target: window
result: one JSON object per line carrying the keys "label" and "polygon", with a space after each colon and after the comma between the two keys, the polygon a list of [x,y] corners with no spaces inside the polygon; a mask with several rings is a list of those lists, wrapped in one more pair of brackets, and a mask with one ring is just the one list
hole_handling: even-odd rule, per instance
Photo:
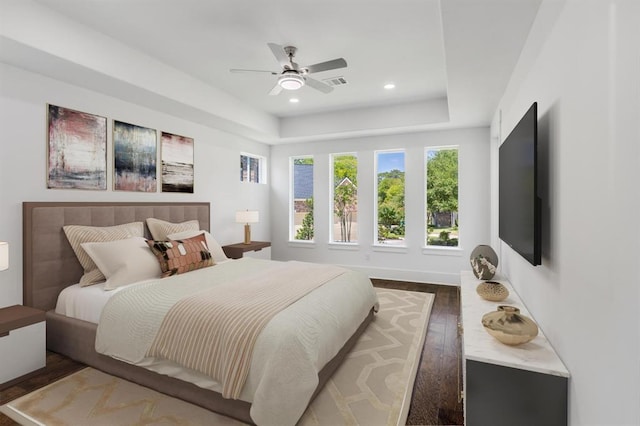
{"label": "window", "polygon": [[349,153],[347,154],[333,154],[331,157],[331,163],[333,175],[332,196],[332,214],[331,242],[348,243],[357,242],[357,157],[355,153]]}
{"label": "window", "polygon": [[292,240],[313,240],[314,236],[313,188],[313,157],[291,157],[290,161],[291,173],[291,187],[292,198],[290,238]]}
{"label": "window", "polygon": [[266,165],[266,159],[263,157],[245,153],[241,153],[240,158],[240,178],[241,182],[266,183],[265,175]]}
{"label": "window", "polygon": [[377,193],[377,240],[379,244],[403,246],[405,234],[405,155],[403,150],[396,151],[382,151],[376,152]]}
{"label": "window", "polygon": [[457,247],[459,243],[458,226],[458,149],[454,146],[444,148],[427,148],[426,153],[426,242],[427,246],[442,246]]}

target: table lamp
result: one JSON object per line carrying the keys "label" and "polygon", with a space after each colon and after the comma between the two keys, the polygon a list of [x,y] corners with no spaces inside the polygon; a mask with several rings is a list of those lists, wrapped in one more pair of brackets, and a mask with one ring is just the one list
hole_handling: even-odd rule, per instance
{"label": "table lamp", "polygon": [[245,225],[244,240],[244,244],[251,244],[251,232],[250,223],[259,223],[259,211],[252,211],[246,210],[244,211],[240,211],[236,212],[236,216],[235,218],[237,223],[244,223]]}

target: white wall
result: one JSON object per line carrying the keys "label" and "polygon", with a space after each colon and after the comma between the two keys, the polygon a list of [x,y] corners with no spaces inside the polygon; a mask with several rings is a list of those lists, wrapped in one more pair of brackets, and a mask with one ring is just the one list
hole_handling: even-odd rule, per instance
{"label": "white wall", "polygon": [[[469,268],[469,253],[477,244],[489,244],[490,213],[489,128],[473,128],[457,130],[428,132],[272,146],[271,154],[272,195],[271,199],[272,235],[272,255],[274,259],[289,259],[340,264],[363,270],[374,277],[424,282],[459,283],[459,270]],[[461,244],[460,250],[424,249],[424,147],[459,146],[459,213]],[[374,162],[374,150],[405,148],[405,171],[406,249],[399,252],[380,251],[373,247],[374,209],[377,199],[374,190],[375,169]],[[359,209],[358,214],[359,239],[357,248],[347,250],[329,244],[330,209],[330,153],[356,152],[358,156]],[[311,244],[289,243],[289,157],[301,155],[314,155],[314,210],[315,242]]]}
{"label": "white wall", "polygon": [[[211,203],[212,232],[222,245],[241,241],[243,237],[243,226],[234,222],[235,211],[248,208],[260,210],[261,222],[252,226],[253,239],[266,240],[270,239],[269,224],[269,185],[241,183],[239,179],[239,153],[243,151],[269,157],[269,146],[254,142],[146,108],[6,65],[0,64],[0,240],[10,241],[10,270],[0,272],[0,307],[22,303],[22,201],[195,201]],[[111,189],[113,176],[111,135],[113,119],[195,138],[195,173],[194,194],[179,194],[116,192]],[[46,107],[47,103],[108,117],[108,191],[54,190],[46,189]]]}
{"label": "white wall", "polygon": [[[640,257],[639,197],[640,166],[640,1],[594,1],[568,1],[561,7],[552,0],[544,3],[515,73],[496,114],[491,134],[505,137],[533,101],[538,101],[541,170],[540,181],[543,200],[543,245],[541,266],[532,267],[505,245],[501,244],[501,266],[570,371],[570,425],[598,424],[619,425],[640,424],[640,275],[638,265]],[[492,225],[497,223],[497,209],[493,209]],[[491,238],[497,243],[497,231],[494,227]],[[497,164],[495,146],[492,163]],[[495,175],[491,186],[498,187]]]}

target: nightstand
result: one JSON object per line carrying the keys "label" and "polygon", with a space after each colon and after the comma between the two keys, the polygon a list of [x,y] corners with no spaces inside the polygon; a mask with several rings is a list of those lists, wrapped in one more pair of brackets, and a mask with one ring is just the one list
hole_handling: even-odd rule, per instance
{"label": "nightstand", "polygon": [[45,367],[46,363],[46,335],[45,312],[31,307],[16,305],[0,309],[0,389],[10,386],[24,379],[29,375]]}
{"label": "nightstand", "polygon": [[230,245],[223,246],[222,248],[228,258],[237,259],[244,257],[243,256],[271,260],[271,243],[269,242],[252,241],[250,244],[239,243]]}

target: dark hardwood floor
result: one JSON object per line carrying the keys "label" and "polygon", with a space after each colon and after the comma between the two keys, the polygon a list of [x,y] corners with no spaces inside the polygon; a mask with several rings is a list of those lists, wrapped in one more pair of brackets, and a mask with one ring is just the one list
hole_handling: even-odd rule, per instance
{"label": "dark hardwood floor", "polygon": [[[408,417],[406,425],[463,425],[463,411],[462,404],[458,399],[461,380],[460,360],[461,352],[457,329],[459,310],[458,287],[373,279],[374,286],[379,287],[432,293],[436,295],[430,318],[428,329],[414,388]],[[81,369],[83,365],[58,354],[47,352],[46,369],[41,373],[0,391],[0,405],[1,405]],[[18,424],[0,413],[0,426],[13,426]]]}
{"label": "dark hardwood floor", "polygon": [[463,425],[463,406],[458,397],[462,388],[461,353],[460,340],[458,336],[458,322],[460,307],[458,287],[452,286],[372,279],[374,286],[388,288],[433,293],[435,297],[417,376],[414,387],[408,418],[406,425]]}

